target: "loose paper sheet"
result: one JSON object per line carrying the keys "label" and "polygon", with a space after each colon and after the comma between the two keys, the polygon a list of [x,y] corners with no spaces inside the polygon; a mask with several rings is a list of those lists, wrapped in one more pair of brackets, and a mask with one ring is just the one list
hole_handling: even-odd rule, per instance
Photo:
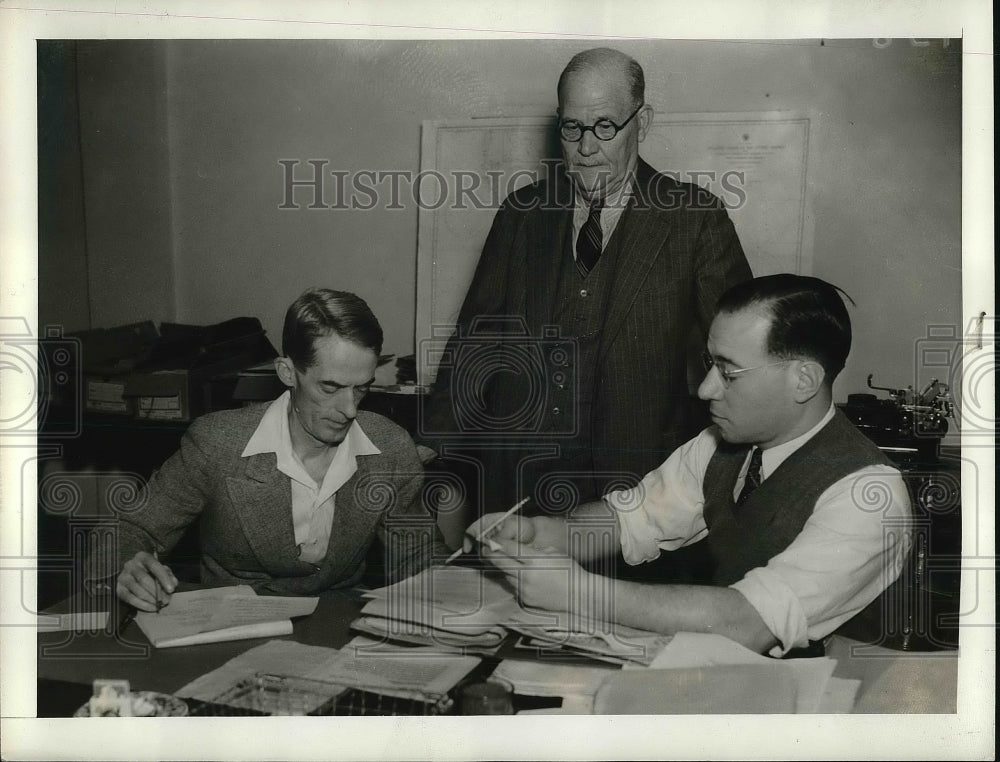
{"label": "loose paper sheet", "polygon": [[795,679],[796,689],[795,713],[814,713],[819,711],[826,687],[837,663],[835,659],[823,658],[775,660],[754,652],[723,636],[715,634],[682,632],[676,634],[671,642],[657,656],[650,665],[650,669],[662,669],[721,666],[745,664],[778,667],[789,666]]}
{"label": "loose paper sheet", "polygon": [[176,695],[183,698],[192,698],[204,701],[210,701],[241,680],[260,672],[301,677],[308,677],[338,653],[336,649],[301,644],[291,640],[273,640],[249,650],[230,660],[220,667],[198,678],[177,691]]}

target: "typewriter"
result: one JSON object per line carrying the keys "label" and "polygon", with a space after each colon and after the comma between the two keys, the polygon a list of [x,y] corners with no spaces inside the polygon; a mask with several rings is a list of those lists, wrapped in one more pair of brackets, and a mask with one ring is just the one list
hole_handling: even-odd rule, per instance
{"label": "typewriter", "polygon": [[839,406],[845,415],[870,439],[896,461],[929,463],[937,461],[940,443],[949,430],[948,418],[955,419],[954,407],[949,388],[937,379],[932,380],[918,395],[913,387],[899,388],[875,386],[872,382],[875,374],[868,374],[867,385],[869,389],[888,393],[888,399],[882,398],[872,393],[849,394],[846,404]]}

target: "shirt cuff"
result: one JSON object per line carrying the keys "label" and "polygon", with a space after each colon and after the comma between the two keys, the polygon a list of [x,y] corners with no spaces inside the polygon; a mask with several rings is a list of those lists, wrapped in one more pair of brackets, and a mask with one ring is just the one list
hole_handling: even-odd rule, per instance
{"label": "shirt cuff", "polygon": [[660,549],[656,542],[651,539],[657,536],[655,527],[650,525],[646,512],[640,509],[642,491],[639,487],[611,492],[604,496],[605,502],[615,511],[618,521],[621,547],[624,560],[630,565],[634,566],[657,559],[660,554]]}
{"label": "shirt cuff", "polygon": [[780,578],[765,567],[760,567],[751,570],[739,581],[730,586],[742,594],[760,616],[764,623],[779,642],[769,653],[773,656],[782,656],[793,648],[806,646],[808,642],[808,626],[805,614],[799,601],[791,589]]}

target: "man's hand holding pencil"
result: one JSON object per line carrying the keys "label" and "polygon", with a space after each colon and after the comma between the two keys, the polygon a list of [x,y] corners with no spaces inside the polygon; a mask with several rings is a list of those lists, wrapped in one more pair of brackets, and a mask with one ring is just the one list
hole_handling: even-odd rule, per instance
{"label": "man's hand holding pencil", "polygon": [[500,543],[511,542],[550,552],[567,553],[568,545],[564,522],[546,517],[526,517],[519,515],[518,511],[528,501],[527,497],[505,513],[491,513],[485,514],[467,528],[463,542],[463,552],[471,552],[477,543],[484,545],[494,551],[498,550]]}
{"label": "man's hand holding pencil", "polygon": [[171,595],[176,589],[178,582],[172,571],[159,561],[157,552],[149,553],[141,550],[125,563],[117,579],[116,592],[118,598],[142,611],[157,612],[169,603]]}
{"label": "man's hand holding pencil", "polygon": [[462,550],[469,552],[479,543],[481,555],[507,576],[522,603],[533,607],[571,611],[575,609],[571,595],[573,589],[586,589],[580,586],[584,579],[592,576],[568,555],[568,534],[566,521],[543,516],[525,517],[516,513],[526,501],[522,501],[505,513],[487,513],[467,528]]}

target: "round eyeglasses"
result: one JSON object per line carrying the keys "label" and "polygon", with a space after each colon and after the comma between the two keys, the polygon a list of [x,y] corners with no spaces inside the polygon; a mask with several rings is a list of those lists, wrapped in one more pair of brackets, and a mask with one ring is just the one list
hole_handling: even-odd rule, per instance
{"label": "round eyeglasses", "polygon": [[739,378],[740,374],[764,368],[780,365],[789,362],[795,361],[798,358],[790,358],[757,366],[746,368],[730,368],[716,362],[715,358],[707,352],[702,352],[701,357],[706,373],[708,373],[714,368],[718,371],[725,387],[729,387],[732,382]]}
{"label": "round eyeglasses", "polygon": [[598,119],[593,126],[585,125],[576,120],[569,120],[563,121],[558,125],[561,138],[568,142],[578,142],[582,139],[585,132],[590,131],[601,141],[610,141],[632,120],[645,104],[640,104],[624,122],[619,125],[607,118]]}

